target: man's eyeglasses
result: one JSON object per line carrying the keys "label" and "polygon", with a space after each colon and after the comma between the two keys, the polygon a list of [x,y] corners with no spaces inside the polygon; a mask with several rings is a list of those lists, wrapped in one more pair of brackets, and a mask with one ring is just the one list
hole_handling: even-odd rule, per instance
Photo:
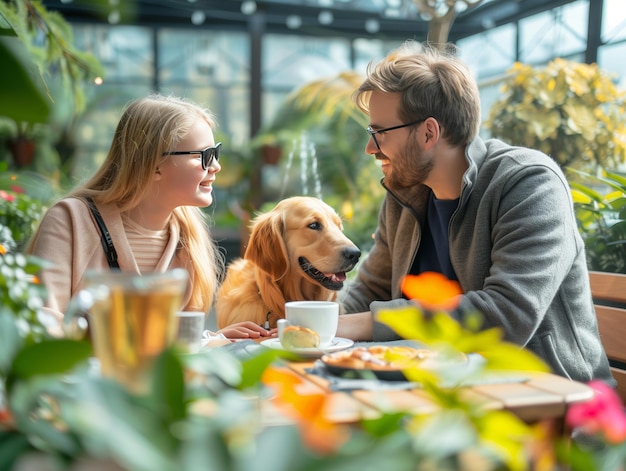
{"label": "man's eyeglasses", "polygon": [[370,135],[379,150],[380,150],[380,146],[378,141],[376,137],[376,134],[390,131],[407,127],[415,125],[420,123],[426,120],[426,118],[424,118],[407,123],[403,124],[382,129],[376,130],[372,129],[370,125],[366,129]]}
{"label": "man's eyeglasses", "polygon": [[221,144],[221,142],[219,142],[213,146],[211,146],[199,151],[183,151],[165,152],[162,154],[163,156],[170,155],[177,155],[200,154],[201,158],[202,167],[205,171],[214,161],[219,161],[219,155]]}

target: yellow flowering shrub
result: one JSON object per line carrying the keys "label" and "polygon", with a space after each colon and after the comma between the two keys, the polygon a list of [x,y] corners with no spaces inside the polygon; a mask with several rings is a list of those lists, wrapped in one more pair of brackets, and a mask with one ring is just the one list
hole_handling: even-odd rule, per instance
{"label": "yellow flowering shrub", "polygon": [[501,97],[492,106],[489,117],[485,124],[492,136],[512,144],[537,149],[551,156],[563,167],[571,166],[578,167],[601,165],[613,169],[616,164],[626,162],[626,92],[618,89],[611,77],[594,64],[579,63],[557,58],[544,67],[534,67],[517,62],[508,70],[501,89]]}

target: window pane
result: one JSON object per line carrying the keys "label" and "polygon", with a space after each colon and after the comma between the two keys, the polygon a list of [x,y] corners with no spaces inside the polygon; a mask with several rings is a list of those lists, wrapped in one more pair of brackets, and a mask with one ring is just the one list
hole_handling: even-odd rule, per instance
{"label": "window pane", "polygon": [[520,61],[525,63],[534,64],[544,63],[555,57],[566,57],[586,49],[588,9],[588,0],[580,0],[553,10],[538,14],[520,21]]}
{"label": "window pane", "polygon": [[189,98],[208,108],[215,114],[219,125],[216,132],[219,139],[222,132],[229,146],[242,146],[248,140],[250,132],[250,57],[250,49],[246,33],[233,32],[179,29],[163,29],[159,34],[159,78],[162,92]]}
{"label": "window pane", "polygon": [[616,74],[614,78],[620,88],[626,88],[626,63],[623,58],[626,57],[626,43],[619,43],[621,44],[610,45],[599,48],[598,53],[598,63],[601,68],[607,72]]}
{"label": "window pane", "polygon": [[249,44],[245,33],[233,33],[218,31],[179,29],[164,29],[159,32],[159,78],[164,87],[174,83],[183,83],[213,87],[221,85],[229,85],[245,83],[249,83]]}
{"label": "window pane", "polygon": [[103,25],[80,25],[73,25],[76,46],[80,49],[93,53],[102,63],[106,71],[105,80],[110,81],[127,80],[131,81],[143,80],[147,83],[151,83],[154,63],[152,55],[153,43],[150,29],[132,26],[121,26],[111,27]]}
{"label": "window pane", "polygon": [[336,38],[315,38],[266,34],[264,38],[262,56],[263,103],[262,118],[264,123],[270,122],[277,111],[277,107],[289,93],[306,83],[322,78],[333,77],[343,71],[351,69],[350,58],[350,42],[344,39]]}
{"label": "window pane", "polygon": [[396,41],[386,41],[375,39],[369,39],[361,38],[355,40],[353,44],[355,59],[354,70],[365,75],[367,65],[372,61],[376,61],[383,58],[388,52],[400,46],[400,42]]}
{"label": "window pane", "polygon": [[475,73],[479,81],[496,75],[500,75],[513,64],[515,60],[516,40],[515,36],[516,30],[515,25],[505,25],[500,27],[488,30],[483,33],[460,40],[457,45],[460,49],[460,56],[472,69]]}
{"label": "window pane", "polygon": [[75,126],[74,136],[76,149],[75,153],[74,168],[69,169],[72,178],[80,182],[92,174],[103,162],[110,146],[112,137],[124,107],[130,100],[149,94],[150,90],[148,86],[140,84],[111,84],[106,82],[98,88],[93,97],[89,100],[87,109]]}
{"label": "window pane", "polygon": [[248,84],[238,85],[227,87],[193,87],[183,84],[177,84],[162,90],[166,93],[185,97],[207,108],[215,115],[218,126],[215,132],[217,140],[226,140],[229,147],[240,147],[248,143],[250,130],[250,96]]}
{"label": "window pane", "polygon": [[626,2],[623,0],[604,0],[604,4],[602,26],[602,42],[612,42],[626,38]]}

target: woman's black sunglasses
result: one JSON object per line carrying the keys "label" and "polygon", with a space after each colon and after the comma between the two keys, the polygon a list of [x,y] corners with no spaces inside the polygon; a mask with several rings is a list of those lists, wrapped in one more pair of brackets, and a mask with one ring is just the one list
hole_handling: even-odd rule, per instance
{"label": "woman's black sunglasses", "polygon": [[214,161],[212,160],[219,161],[219,154],[221,145],[221,141],[212,146],[208,147],[202,150],[196,151],[183,151],[165,152],[162,154],[163,156],[170,155],[177,155],[200,154],[201,158],[202,167],[205,171]]}

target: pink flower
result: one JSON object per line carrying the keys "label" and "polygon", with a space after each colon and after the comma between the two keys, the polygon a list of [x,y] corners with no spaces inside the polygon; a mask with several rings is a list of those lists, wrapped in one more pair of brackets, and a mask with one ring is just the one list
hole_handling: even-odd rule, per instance
{"label": "pink flower", "polygon": [[0,190],[0,197],[7,201],[12,202],[15,200],[15,196],[10,194],[3,190]]}
{"label": "pink flower", "polygon": [[602,435],[607,442],[613,444],[618,444],[626,440],[626,414],[624,410],[624,406],[616,392],[602,381],[592,381],[587,384],[595,391],[594,397],[589,401],[572,405],[569,409],[566,416],[566,423],[572,427],[578,427],[587,433],[593,435],[598,434]]}

